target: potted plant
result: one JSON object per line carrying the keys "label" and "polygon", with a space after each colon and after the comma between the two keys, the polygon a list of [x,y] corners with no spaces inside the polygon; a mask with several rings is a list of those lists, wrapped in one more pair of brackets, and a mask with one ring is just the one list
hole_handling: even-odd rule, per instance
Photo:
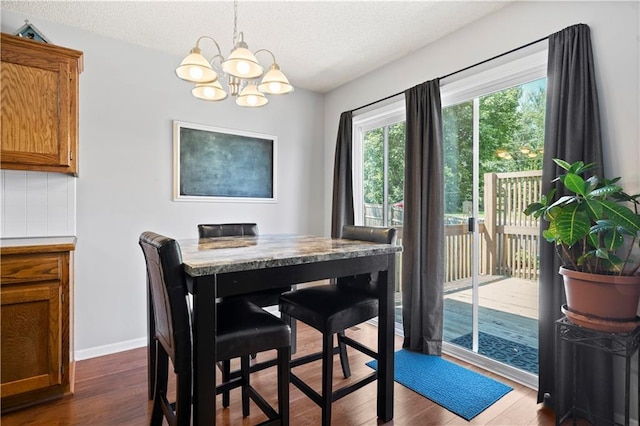
{"label": "potted plant", "polygon": [[562,265],[559,272],[563,276],[567,305],[562,310],[572,322],[605,331],[618,331],[632,329],[638,325],[637,318],[638,302],[640,298],[640,260],[634,248],[639,247],[640,225],[640,194],[631,196],[626,193],[616,184],[620,178],[605,180],[593,175],[585,180],[584,175],[593,169],[594,163],[586,164],[580,161],[571,164],[558,158],[553,161],[566,172],[558,176],[554,181],[560,181],[569,195],[556,198],[555,188],[538,202],[531,203],[524,213],[547,221],[550,227],[542,232],[545,239],[554,244]]}

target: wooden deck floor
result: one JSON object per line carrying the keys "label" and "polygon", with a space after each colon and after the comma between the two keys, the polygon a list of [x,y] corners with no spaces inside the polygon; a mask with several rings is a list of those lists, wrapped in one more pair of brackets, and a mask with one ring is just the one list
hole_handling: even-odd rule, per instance
{"label": "wooden deck floor", "polygon": [[[538,282],[514,278],[507,278],[499,280],[490,282],[479,286],[479,306],[485,307],[538,320]],[[471,304],[472,300],[472,291],[469,287],[462,290],[448,293],[443,297]]]}

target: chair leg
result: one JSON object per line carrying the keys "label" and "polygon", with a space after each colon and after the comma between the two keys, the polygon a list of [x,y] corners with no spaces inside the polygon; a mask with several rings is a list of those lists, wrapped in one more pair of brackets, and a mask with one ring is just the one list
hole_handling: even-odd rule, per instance
{"label": "chair leg", "polygon": [[157,341],[155,338],[155,321],[153,309],[153,305],[151,302],[150,286],[147,286],[147,321],[148,333],[147,360],[148,364],[147,368],[148,378],[148,399],[153,401],[154,397],[155,387],[156,361]]}
{"label": "chair leg", "polygon": [[330,426],[331,422],[332,385],[333,357],[333,334],[323,335],[323,343],[322,376],[322,403],[321,407],[322,411],[322,426]]}
{"label": "chair leg", "polygon": [[163,414],[162,403],[163,399],[166,399],[168,379],[168,356],[164,349],[161,345],[157,345],[155,352],[154,369],[153,373],[154,381],[153,401],[152,416],[150,424],[153,426],[160,426],[163,422]]}
{"label": "chair leg", "polygon": [[288,323],[290,327],[291,333],[291,353],[294,354],[296,353],[297,327],[297,323],[295,318],[291,317],[289,317],[289,321]]}
{"label": "chair leg", "polygon": [[241,359],[242,394],[242,407],[243,417],[248,417],[250,413],[249,412],[249,388],[250,384],[249,363],[249,356],[242,356]]}
{"label": "chair leg", "polygon": [[[229,360],[224,360],[221,362],[222,366],[222,375],[221,379],[223,383],[228,382],[230,377],[231,371],[231,365],[230,367],[231,361]],[[222,393],[222,404],[226,409],[230,404],[230,391],[227,390]]]}
{"label": "chair leg", "polygon": [[296,329],[297,327],[295,318],[294,318],[289,315],[282,312],[280,313],[282,321],[289,325],[291,332],[291,353],[294,354],[296,353]]}
{"label": "chair leg", "polygon": [[190,373],[182,373],[177,375],[176,380],[176,402],[175,406],[176,418],[176,422],[177,426],[190,426],[191,420],[191,392],[192,378]]}
{"label": "chair leg", "polygon": [[343,330],[337,333],[337,341],[339,349],[339,355],[344,377],[345,379],[351,376],[349,363],[347,353],[347,348],[345,343],[343,342],[342,337],[345,336],[345,331]]}
{"label": "chair leg", "polygon": [[156,359],[157,343],[154,338],[154,341],[149,343],[148,350],[148,366],[147,370],[148,376],[148,400],[154,400],[155,385],[156,363]]}
{"label": "chair leg", "polygon": [[290,382],[289,367],[291,356],[291,347],[286,347],[277,349],[278,364],[277,368],[278,382],[278,411],[281,422],[280,421],[281,426],[288,426],[290,421],[289,416],[289,387]]}

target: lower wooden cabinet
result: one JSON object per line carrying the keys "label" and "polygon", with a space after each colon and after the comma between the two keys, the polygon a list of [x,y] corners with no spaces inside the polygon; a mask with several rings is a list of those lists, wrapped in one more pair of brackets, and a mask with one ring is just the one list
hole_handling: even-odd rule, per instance
{"label": "lower wooden cabinet", "polygon": [[1,359],[0,392],[2,413],[72,393],[74,360],[71,353],[72,331],[71,325],[73,272],[73,251],[75,247],[75,237],[53,239],[54,244],[48,244],[52,239],[37,239],[43,244],[35,244],[27,239],[20,240],[28,245],[11,245],[2,240],[0,293],[1,309]]}

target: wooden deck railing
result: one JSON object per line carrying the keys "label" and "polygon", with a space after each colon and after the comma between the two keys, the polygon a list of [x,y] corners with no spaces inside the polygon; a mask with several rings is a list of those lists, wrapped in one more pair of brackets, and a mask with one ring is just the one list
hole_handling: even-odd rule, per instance
{"label": "wooden deck railing", "polygon": [[484,220],[485,226],[484,240],[487,246],[486,268],[489,274],[503,275],[533,280],[538,280],[538,256],[539,220],[524,214],[527,204],[540,199],[542,171],[532,171],[505,173],[485,173],[485,188],[484,192],[485,208]]}
{"label": "wooden deck railing", "polygon": [[[478,246],[479,254],[479,274],[484,275],[501,275],[531,280],[538,280],[538,256],[539,220],[523,214],[528,204],[540,198],[541,171],[527,171],[525,172],[499,173],[485,173],[484,204],[484,219],[477,224],[480,237]],[[471,277],[472,234],[468,229],[468,224],[445,224],[445,283]],[[365,224],[382,226],[382,205],[365,205]],[[394,206],[390,208],[389,217],[394,226],[402,225],[403,217],[401,208]]]}

